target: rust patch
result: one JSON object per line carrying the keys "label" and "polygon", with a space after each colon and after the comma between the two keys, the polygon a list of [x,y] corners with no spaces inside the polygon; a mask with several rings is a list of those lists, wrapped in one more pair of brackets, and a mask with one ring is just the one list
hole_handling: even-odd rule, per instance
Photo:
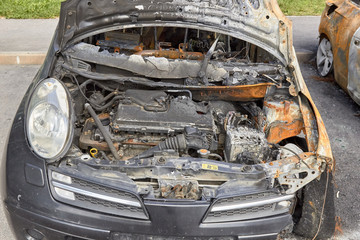
{"label": "rust patch", "polygon": [[[101,142],[92,140],[91,137],[91,132],[86,132],[86,133],[81,135],[79,140],[79,144],[80,148],[84,149],[91,148],[95,148],[99,150],[100,151],[110,151],[110,149],[108,145],[105,141]],[[119,149],[119,143],[115,142],[114,145],[116,149]]]}
{"label": "rust patch", "polygon": [[[305,128],[306,139],[309,151],[315,152],[317,147],[318,138],[317,129],[314,128],[314,122],[316,121],[316,117],[313,112],[309,105],[305,102],[303,102],[301,106],[301,111],[302,111]],[[318,131],[322,131],[321,127]]]}
{"label": "rust patch", "polygon": [[311,201],[309,201],[309,205],[315,210],[316,208],[313,202]]}
{"label": "rust patch", "polygon": [[267,139],[269,143],[278,143],[283,140],[300,134],[303,128],[303,123],[301,120],[297,120],[293,122],[288,124],[280,123],[275,126],[272,126],[268,133]]}
{"label": "rust patch", "polygon": [[191,182],[186,182],[182,184],[177,184],[174,186],[170,185],[172,184],[165,185],[165,181],[164,183],[161,183],[161,197],[163,198],[178,199],[187,199],[198,200],[201,195],[201,191],[199,190],[198,185],[194,184]]}
{"label": "rust patch", "polygon": [[269,101],[263,102],[266,109],[267,121],[264,129],[269,143],[278,143],[283,140],[290,137],[296,136],[301,133],[304,128],[304,126],[299,106],[296,102],[286,100],[281,102]]}
{"label": "rust patch", "polygon": [[[285,165],[294,163],[298,163],[299,162],[299,158],[297,156],[294,156],[287,158],[276,161],[279,165],[280,167],[282,164]],[[315,154],[310,152],[306,152],[306,153],[299,154],[299,157],[304,160],[304,159],[314,156]],[[314,168],[311,164],[309,167]]]}
{"label": "rust patch", "polygon": [[341,217],[337,216],[335,218],[336,223],[335,225],[335,229],[334,236],[338,236],[343,234],[342,225],[342,221]]}
{"label": "rust patch", "polygon": [[156,142],[144,142],[138,141],[135,139],[129,139],[129,140],[121,142],[124,145],[133,145],[148,146],[156,146],[160,143]]}
{"label": "rust patch", "polygon": [[334,82],[334,80],[333,76],[322,77],[317,75],[313,75],[315,76],[311,76],[311,79],[318,81],[327,82]]}
{"label": "rust patch", "polygon": [[202,60],[204,59],[204,55],[202,53],[198,52],[181,52],[174,49],[171,49],[167,50],[145,50],[135,53],[136,55],[140,55],[144,57],[148,57],[152,56],[157,57],[162,57],[170,59],[181,59],[198,60]]}
{"label": "rust patch", "polygon": [[281,174],[281,171],[279,170],[277,170],[275,175],[274,178],[279,178]]}
{"label": "rust patch", "polygon": [[195,100],[202,101],[216,100],[233,101],[248,101],[256,99],[261,99],[265,97],[266,93],[268,87],[274,85],[273,83],[263,83],[259,84],[251,85],[229,86],[217,86],[195,87],[196,88],[186,87],[193,92],[193,96]]}

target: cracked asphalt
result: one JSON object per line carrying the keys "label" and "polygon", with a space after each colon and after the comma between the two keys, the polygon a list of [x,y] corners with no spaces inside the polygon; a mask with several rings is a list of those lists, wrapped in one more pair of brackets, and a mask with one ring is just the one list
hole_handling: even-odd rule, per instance
{"label": "cracked asphalt", "polygon": [[[360,168],[360,153],[359,155],[360,143],[359,139],[360,133],[360,107],[355,104],[340,88],[334,81],[332,77],[324,79],[320,78],[315,70],[314,63],[309,63],[301,64],[302,73],[314,100],[324,120],[331,142],[334,155],[337,161],[336,165],[335,182],[336,187],[335,192],[336,214],[341,221],[339,221],[337,234],[334,239],[355,240],[360,239],[360,209],[358,205],[357,199],[360,199],[360,176],[359,172]],[[1,95],[0,107],[2,114],[0,117],[0,156],[2,156],[7,135],[17,108],[27,88],[40,66],[36,65],[18,66],[20,65],[0,65],[0,97]],[[1,201],[0,202],[0,240],[9,240],[14,239],[10,230],[6,222]],[[287,239],[300,239],[296,237],[290,237]]]}

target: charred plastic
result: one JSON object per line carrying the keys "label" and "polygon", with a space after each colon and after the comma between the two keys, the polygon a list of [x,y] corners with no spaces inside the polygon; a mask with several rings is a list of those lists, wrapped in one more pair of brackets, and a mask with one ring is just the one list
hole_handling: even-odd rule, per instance
{"label": "charred plastic", "polygon": [[65,173],[76,176],[89,172],[87,176],[97,176],[98,181],[106,177],[122,185],[126,183],[146,198],[190,199],[195,200],[216,198],[221,192],[238,191],[236,186],[251,187],[265,191],[277,184],[268,180],[262,164],[279,160],[284,151],[279,145],[283,139],[279,135],[275,142],[270,139],[278,126],[285,128],[294,122],[300,127],[288,137],[299,135],[303,127],[300,111],[284,120],[274,115],[282,106],[291,106],[296,110],[298,105],[289,94],[289,73],[283,65],[266,51],[250,43],[228,36],[201,30],[170,27],[145,27],[119,30],[90,37],[67,48],[57,63],[54,75],[65,83],[73,98],[76,118],[74,142],[72,148],[58,166]]}

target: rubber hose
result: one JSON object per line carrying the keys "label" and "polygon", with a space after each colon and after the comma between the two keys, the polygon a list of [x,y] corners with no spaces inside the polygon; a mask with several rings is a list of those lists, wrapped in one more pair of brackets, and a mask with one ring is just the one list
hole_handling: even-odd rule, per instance
{"label": "rubber hose", "polygon": [[174,137],[171,137],[160,143],[159,146],[160,150],[169,149],[179,150],[183,150],[187,148],[187,145],[185,137],[183,134],[181,134]]}
{"label": "rubber hose", "polygon": [[116,160],[120,160],[120,157],[117,152],[114,145],[108,132],[102,124],[100,120],[93,109],[90,104],[86,103],[85,106],[85,107],[92,117],[94,119],[95,123],[99,129],[103,136],[110,149],[111,153],[112,153]]}
{"label": "rubber hose", "polygon": [[173,149],[174,150],[185,150],[187,147],[186,139],[184,134],[181,134],[174,137],[171,137],[162,142],[158,145],[154,147],[149,149],[133,158],[131,159],[140,159],[150,157],[154,155],[154,152],[161,150]]}

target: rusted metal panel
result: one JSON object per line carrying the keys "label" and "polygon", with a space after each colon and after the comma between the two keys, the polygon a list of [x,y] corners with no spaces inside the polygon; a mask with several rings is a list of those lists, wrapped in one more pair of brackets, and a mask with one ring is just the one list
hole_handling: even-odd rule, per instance
{"label": "rusted metal panel", "polygon": [[[94,148],[95,148],[100,151],[108,151],[110,150],[109,146],[105,141],[101,142],[97,141],[91,139],[91,131],[88,131],[81,135],[79,141],[79,147],[83,149]],[[115,148],[118,149],[120,144],[118,143],[114,143]]]}
{"label": "rusted metal panel", "polygon": [[317,150],[317,144],[319,136],[318,135],[318,129],[316,122],[316,118],[313,111],[310,106],[306,99],[299,97],[299,98],[301,102],[301,109],[303,117],[303,119],[305,127],[305,133],[308,147],[309,151],[314,152]]}
{"label": "rusted metal panel", "polygon": [[302,115],[300,110],[300,106],[295,101],[288,101],[286,100],[281,102],[277,101],[264,101],[264,107],[267,118],[266,123],[264,129],[269,143],[278,143],[283,140],[290,137],[297,136],[304,129],[304,125],[302,119]]}
{"label": "rusted metal panel", "polygon": [[308,148],[313,150],[316,154],[318,163],[326,163],[329,169],[333,170],[335,165],[328,135],[324,124],[321,116],[311,97],[310,93],[305,83],[295,54],[294,48],[291,54],[292,61],[291,64],[291,68],[293,69],[295,89],[289,93],[294,96],[299,96],[300,103],[300,107],[303,117],[304,121],[305,133],[307,137]]}
{"label": "rusted metal panel", "polygon": [[260,83],[262,84],[251,85],[229,86],[209,86],[188,88],[193,92],[194,99],[201,101],[219,100],[234,101],[249,101],[264,98],[268,87],[275,84],[269,83]]}
{"label": "rusted metal panel", "polygon": [[145,50],[137,52],[136,55],[140,55],[144,57],[152,57],[150,56],[158,57],[162,57],[170,59],[183,59],[198,60],[202,60],[204,59],[204,55],[202,53],[194,52],[183,52],[177,51],[174,49],[170,49],[168,50]]}
{"label": "rusted metal panel", "polygon": [[[307,101],[305,103],[309,106],[305,108],[303,104],[300,106],[304,119],[308,119],[308,121],[304,121],[305,129],[311,131],[311,135],[318,135],[317,139],[307,137],[308,145],[309,148],[316,148],[316,153],[319,158],[319,161],[326,161],[328,164],[330,169],[333,169],[335,163],[332,152],[329,139],[324,123],[320,114],[312,99],[307,87],[304,83],[300,88],[301,92],[306,98],[302,98]],[[295,75],[298,77],[297,81],[301,81],[303,84],[304,82],[301,74]],[[300,70],[297,64],[294,71],[300,71]],[[315,126],[310,124],[316,123]],[[308,111],[311,109],[312,113]],[[316,129],[313,128],[316,126]]]}
{"label": "rusted metal panel", "polygon": [[[277,179],[280,184],[288,186],[287,194],[291,194],[294,193],[308,183],[320,176],[322,169],[321,170],[322,163],[319,159],[314,153],[310,152],[306,152],[292,157],[283,159],[269,163],[269,169],[270,175]],[[299,178],[295,176],[301,173],[306,173],[304,178]],[[291,167],[291,172],[288,171]]]}
{"label": "rusted metal panel", "polygon": [[355,102],[360,105],[360,28],[358,28],[353,37],[350,44],[349,57],[349,62],[348,66],[349,70],[348,75],[348,84],[347,88],[350,95]]}

